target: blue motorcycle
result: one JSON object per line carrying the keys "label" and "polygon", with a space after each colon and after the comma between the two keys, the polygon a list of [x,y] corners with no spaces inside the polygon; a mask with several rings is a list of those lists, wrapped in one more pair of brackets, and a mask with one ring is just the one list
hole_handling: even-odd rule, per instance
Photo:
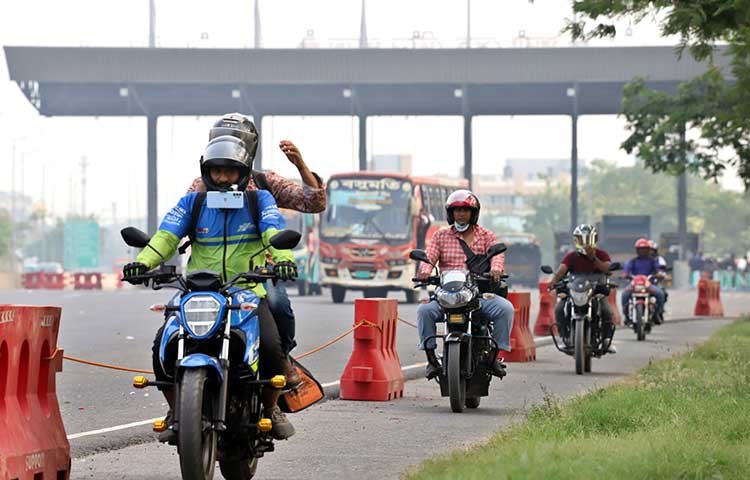
{"label": "blue motorcycle", "polygon": [[[152,381],[140,376],[134,379],[134,387],[159,386],[175,390],[175,405],[171,429],[177,433],[177,444],[183,479],[198,480],[213,479],[215,463],[219,462],[222,475],[229,480],[247,480],[254,476],[259,458],[275,449],[270,432],[273,423],[262,415],[261,390],[266,384],[281,390],[287,384],[283,374],[267,380],[259,379],[259,350],[260,344],[259,319],[256,310],[261,300],[245,285],[277,280],[272,271],[266,268],[239,274],[223,283],[219,273],[207,270],[193,271],[184,276],[177,273],[175,266],[163,264],[142,275],[130,277],[126,280],[134,284],[144,284],[156,290],[166,287],[178,289],[179,293],[167,304],[151,306],[152,311],[164,311],[167,317],[160,345],[160,362],[174,382]],[[300,234],[286,229],[271,238],[270,245],[277,249],[291,249],[300,241]],[[129,226],[120,232],[127,245],[144,249],[150,240],[146,233]],[[170,364],[168,350],[176,345],[176,363]],[[154,427],[156,431],[168,428],[164,421],[156,421]],[[254,255],[263,254],[265,248]]]}

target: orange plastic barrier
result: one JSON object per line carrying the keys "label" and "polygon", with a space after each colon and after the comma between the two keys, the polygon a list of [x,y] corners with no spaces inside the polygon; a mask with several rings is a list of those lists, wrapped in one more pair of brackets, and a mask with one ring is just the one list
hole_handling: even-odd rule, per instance
{"label": "orange plastic barrier", "polygon": [[539,305],[539,312],[534,327],[533,333],[537,336],[546,336],[550,335],[552,326],[555,322],[554,315],[554,310],[556,299],[555,294],[549,291],[548,289],[551,284],[550,282],[539,282],[539,292],[540,296]]}
{"label": "orange plastic barrier", "polygon": [[720,297],[720,282],[711,280],[701,279],[698,283],[698,296],[694,310],[694,315],[699,316],[705,316],[722,317],[724,313]]}
{"label": "orange plastic barrier", "polygon": [[526,292],[510,292],[507,298],[514,306],[515,312],[510,341],[511,347],[511,352],[500,351],[505,360],[509,362],[528,362],[536,359],[536,349],[532,334],[529,326],[530,306],[530,293]]}
{"label": "orange plastic barrier", "polygon": [[62,371],[63,350],[57,350],[57,339],[61,311],[59,307],[0,305],[0,479],[37,480],[68,480],[70,473],[70,449],[60,414],[56,391],[55,377],[57,372]]}
{"label": "orange plastic barrier", "polygon": [[614,325],[622,325],[622,317],[619,309],[617,305],[617,295],[616,290],[613,286],[608,297],[608,301],[610,305],[612,313],[612,320]]}
{"label": "orange plastic barrier", "polygon": [[404,378],[399,359],[395,349],[396,329],[398,318],[397,299],[355,299],[354,326],[361,325],[354,330],[354,344],[352,354],[340,378],[340,398],[347,400],[360,400],[385,401],[403,397]]}
{"label": "orange plastic barrier", "polygon": [[83,272],[77,272],[73,274],[74,278],[74,289],[79,290],[79,289],[90,290],[96,289],[97,290],[102,290],[102,284],[101,273],[95,272],[91,273]]}

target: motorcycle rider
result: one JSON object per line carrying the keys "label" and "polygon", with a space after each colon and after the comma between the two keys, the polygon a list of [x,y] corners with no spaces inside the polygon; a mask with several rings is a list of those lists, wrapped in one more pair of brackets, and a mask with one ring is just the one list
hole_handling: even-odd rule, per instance
{"label": "motorcycle rider", "polygon": [[[142,274],[158,265],[162,259],[170,259],[182,238],[192,234],[194,242],[187,268],[189,272],[203,269],[221,272],[222,280],[226,281],[234,275],[266,264],[263,256],[250,257],[269,243],[270,238],[284,227],[284,222],[272,196],[267,191],[258,191],[257,198],[259,218],[253,220],[245,198],[245,207],[237,210],[210,209],[203,206],[196,223],[192,225],[190,213],[199,193],[187,193],[165,216],[157,232],[137,257],[135,262],[125,265],[123,272],[125,279]],[[247,145],[237,137],[226,135],[215,138],[208,143],[200,162],[202,179],[209,191],[228,191],[233,185],[244,191],[251,175],[253,157]],[[288,369],[286,356],[282,350],[280,336],[268,305],[263,284],[248,287],[262,299],[257,308],[261,339],[260,344],[261,374],[265,379],[283,373]],[[277,439],[284,439],[294,435],[294,428],[277,406],[280,390],[265,386],[262,395],[265,416],[273,421],[272,436]],[[297,272],[292,251],[269,248],[270,253],[275,263],[274,272],[280,280],[295,280]],[[170,381],[169,375],[160,360],[160,344],[164,325],[157,332],[153,346],[153,367],[157,381]],[[173,390],[160,388],[170,406],[166,421],[171,425],[175,399]],[[160,435],[160,441],[174,443],[177,433],[168,429]]]}
{"label": "motorcycle rider", "polygon": [[[611,259],[607,252],[596,247],[598,233],[595,227],[589,224],[580,224],[574,230],[572,235],[575,248],[564,256],[559,267],[551,279],[550,290],[569,272],[574,273],[608,273]],[[607,299],[600,299],[596,298],[592,301],[598,301],[602,319],[602,340],[611,339],[614,334],[614,325],[612,321],[612,313]],[[559,300],[555,308],[555,319],[559,333],[566,343],[569,335],[569,320],[565,314],[565,300]],[[616,353],[616,349],[610,340],[608,353]]]}
{"label": "motorcycle rider", "polygon": [[[484,255],[489,247],[497,242],[494,233],[478,225],[480,206],[479,200],[470,190],[456,190],[448,196],[445,205],[449,227],[438,230],[427,244],[426,253],[432,263],[440,266],[441,271],[454,270],[468,270],[467,257],[458,239],[464,240],[474,253]],[[514,316],[514,307],[506,298],[490,293],[485,293],[480,300],[481,311],[493,325],[492,335],[501,350],[510,351],[510,334]],[[427,303],[420,304],[417,310],[418,328],[420,338],[419,349],[425,350],[428,360],[426,375],[428,379],[436,377],[440,371],[435,365],[437,363],[435,354],[436,338],[428,338],[436,334],[436,322],[444,320],[442,310],[435,299]],[[504,271],[504,253],[491,258],[490,278],[495,283],[499,282]],[[506,375],[502,357],[498,356],[492,366],[492,373],[501,378]],[[417,276],[421,280],[426,280],[432,272],[432,265],[425,263],[421,263]]]}
{"label": "motorcycle rider", "polygon": [[[664,278],[664,274],[656,257],[652,256],[652,248],[656,244],[644,238],[640,238],[635,242],[634,246],[637,256],[629,260],[625,265],[622,276],[627,277],[637,275],[655,276],[660,279]],[[656,298],[657,315],[660,323],[663,321],[663,313],[665,298],[665,291],[652,282],[649,288],[649,294]],[[626,325],[632,325],[632,320],[629,316],[629,311],[628,304],[633,292],[632,286],[628,285],[623,291],[621,295],[621,302]]]}
{"label": "motorcycle rider", "polygon": [[[247,190],[268,190],[276,201],[278,208],[284,208],[305,213],[319,213],[325,210],[327,201],[325,185],[319,176],[309,169],[297,147],[290,140],[282,140],[279,144],[280,149],[297,169],[302,180],[302,186],[271,171],[261,172],[253,171],[247,185]],[[265,286],[268,295],[267,300],[281,336],[282,348],[286,356],[296,347],[295,334],[295,315],[284,282],[271,283],[267,282]],[[209,141],[221,135],[230,135],[242,139],[248,147],[251,157],[255,156],[259,139],[258,132],[253,122],[246,116],[239,113],[227,113],[215,122],[209,132]],[[301,378],[291,362],[286,362],[288,368],[286,372],[289,387],[294,388],[301,383]],[[194,180],[187,192],[203,192],[207,190],[202,176]]]}

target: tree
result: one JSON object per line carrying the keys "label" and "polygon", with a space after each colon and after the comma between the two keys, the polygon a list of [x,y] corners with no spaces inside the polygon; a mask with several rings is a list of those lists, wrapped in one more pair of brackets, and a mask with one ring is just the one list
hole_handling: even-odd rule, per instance
{"label": "tree", "polygon": [[[597,223],[604,214],[637,214],[650,215],[652,236],[657,239],[662,232],[675,232],[677,228],[677,208],[676,179],[666,174],[652,174],[641,164],[631,167],[618,167],[611,163],[599,160],[592,163],[588,176],[580,191],[581,218],[588,222]],[[702,243],[707,252],[716,254],[743,253],[750,250],[750,192],[742,193],[722,189],[719,185],[694,177],[689,177],[688,224],[690,230],[700,234]],[[552,252],[554,231],[567,230],[569,219],[569,186],[548,186],[544,192],[531,198],[529,202],[537,211],[526,220],[526,229],[539,237],[544,253]]]}
{"label": "tree", "polygon": [[0,258],[5,257],[9,253],[10,247],[10,240],[12,225],[11,219],[8,211],[4,209],[0,209]]}
{"label": "tree", "polygon": [[[525,218],[525,230],[535,235],[540,243],[544,262],[549,263],[553,261],[554,232],[567,230],[570,220],[570,190],[569,186],[552,185],[548,182],[544,191],[532,197],[528,200],[529,205],[534,209],[534,213]],[[582,218],[585,213],[581,212]]]}
{"label": "tree", "polygon": [[[648,89],[642,78],[637,78],[624,89],[623,112],[632,134],[622,143],[622,148],[644,160],[646,166],[653,171],[677,174],[687,170],[708,178],[716,178],[727,168],[736,168],[746,188],[750,190],[750,0],[575,0],[572,5],[578,19],[568,22],[566,29],[575,40],[615,36],[617,32],[612,20],[626,18],[639,22],[645,17],[656,14],[665,15],[661,30],[663,35],[678,35],[681,40],[676,55],[682,55],[686,49],[697,61],[708,61],[709,67],[705,74],[681,85],[674,95]],[[730,58],[730,72],[722,71],[714,62],[717,42],[727,43],[725,54]],[[683,139],[681,133],[686,129],[697,134],[697,138]]]}

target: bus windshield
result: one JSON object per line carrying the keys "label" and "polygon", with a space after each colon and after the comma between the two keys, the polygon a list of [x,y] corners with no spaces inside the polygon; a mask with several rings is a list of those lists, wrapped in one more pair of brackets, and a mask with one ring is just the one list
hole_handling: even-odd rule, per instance
{"label": "bus windshield", "polygon": [[394,240],[407,240],[411,232],[410,202],[412,195],[412,185],[410,181],[387,177],[332,178],[328,186],[328,204],[327,213],[322,224],[322,237],[336,241],[344,241],[352,239],[362,239],[381,240],[390,244]]}

